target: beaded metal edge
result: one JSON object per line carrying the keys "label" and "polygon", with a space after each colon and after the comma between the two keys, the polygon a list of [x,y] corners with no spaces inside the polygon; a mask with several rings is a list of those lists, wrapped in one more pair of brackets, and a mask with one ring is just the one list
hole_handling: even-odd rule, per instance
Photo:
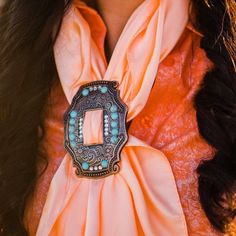
{"label": "beaded metal edge", "polygon": [[[81,86],[80,88],[74,97],[70,106],[64,115],[65,133],[65,140],[64,144],[65,148],[71,156],[73,160],[73,164],[76,169],[76,173],[78,177],[97,178],[105,177],[119,172],[120,153],[128,139],[126,127],[126,120],[128,108],[121,99],[119,93],[117,81],[95,81]],[[83,123],[86,111],[93,111],[95,110],[103,110],[103,143],[101,144],[84,145],[83,140]]]}

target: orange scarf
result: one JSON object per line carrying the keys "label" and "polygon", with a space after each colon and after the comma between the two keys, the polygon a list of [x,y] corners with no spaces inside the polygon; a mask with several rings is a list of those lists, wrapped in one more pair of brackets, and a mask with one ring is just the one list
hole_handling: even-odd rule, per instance
{"label": "orange scarf", "polygon": [[[84,179],[76,177],[71,157],[67,154],[56,173],[51,183],[46,202],[37,232],[37,236],[50,235],[68,235],[72,236],[83,235],[170,235],[187,235],[187,229],[175,182],[171,168],[167,159],[161,152],[145,144],[129,134],[129,140],[122,152],[119,173],[102,179]],[[70,104],[80,85],[97,80],[118,80],[121,98],[129,106],[128,121],[138,115],[146,103],[156,75],[159,63],[163,60],[174,47],[182,33],[186,25],[188,17],[188,1],[162,0],[163,1],[145,0],[132,15],[124,28],[113,54],[109,65],[107,65],[103,48],[100,48],[96,38],[96,32],[91,29],[88,23],[80,12],[86,12],[97,19],[98,30],[105,30],[104,24],[95,11],[91,11],[86,5],[78,1],[73,4],[64,19],[60,33],[55,46],[55,57],[60,79],[65,94]],[[97,135],[89,126],[85,130],[89,130],[90,140],[97,140]],[[100,126],[95,117],[90,117],[90,124]]]}

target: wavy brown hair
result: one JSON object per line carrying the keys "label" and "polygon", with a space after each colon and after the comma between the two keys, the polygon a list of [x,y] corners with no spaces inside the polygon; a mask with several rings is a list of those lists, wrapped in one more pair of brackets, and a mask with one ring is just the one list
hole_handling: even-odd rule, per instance
{"label": "wavy brown hair", "polygon": [[[40,138],[38,131],[42,124],[44,107],[52,85],[53,80],[57,77],[57,73],[53,53],[53,46],[60,28],[61,21],[71,0],[6,0],[0,12],[0,143],[0,235],[9,236],[23,236],[28,235],[22,221],[27,199],[33,191],[37,178],[36,160],[39,154],[38,149]],[[235,191],[236,169],[236,81],[235,66],[236,62],[235,31],[236,13],[235,0],[192,0],[193,7],[195,14],[195,24],[197,28],[204,36],[201,41],[201,46],[206,52],[208,57],[214,64],[213,69],[207,73],[199,90],[194,100],[197,115],[199,130],[204,139],[218,151],[211,160],[205,161],[198,167],[200,201],[209,220],[216,229],[222,232],[227,221],[235,216],[235,209],[231,209],[229,204]]]}
{"label": "wavy brown hair", "polygon": [[216,155],[210,160],[205,161],[198,167],[199,181],[199,189],[200,201],[205,212],[212,225],[218,230],[223,231],[226,224],[235,217],[236,213],[235,205],[236,181],[236,66],[236,4],[235,0],[193,0],[193,6],[196,16],[196,26],[204,35],[201,41],[201,46],[205,51],[208,57],[213,63],[213,68],[206,74],[200,89],[195,98],[195,105],[197,113],[198,126],[200,133],[207,142],[217,150]]}

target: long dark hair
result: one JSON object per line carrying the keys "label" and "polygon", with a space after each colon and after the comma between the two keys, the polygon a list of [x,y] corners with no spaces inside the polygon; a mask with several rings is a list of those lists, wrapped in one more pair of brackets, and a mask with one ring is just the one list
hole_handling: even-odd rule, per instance
{"label": "long dark hair", "polygon": [[195,12],[196,22],[197,28],[201,31],[204,36],[201,41],[201,46],[205,51],[208,57],[213,63],[213,69],[206,74],[201,87],[195,98],[195,105],[197,113],[197,120],[200,133],[208,143],[216,149],[216,153],[213,159],[205,161],[198,167],[199,181],[199,191],[200,201],[205,212],[209,220],[218,230],[223,231],[228,222],[235,217],[236,213],[235,203],[236,183],[236,66],[236,4],[235,0],[210,0],[212,1],[193,0],[193,8]]}
{"label": "long dark hair", "polygon": [[[53,81],[57,74],[53,53],[53,47],[63,16],[71,1],[57,0],[5,0],[0,16],[0,147],[0,235],[8,236],[17,235],[27,235],[23,222],[23,217],[26,201],[33,191],[37,177],[36,163],[40,138],[39,129],[42,123],[44,107]],[[195,99],[199,129],[201,134],[217,151],[215,157],[211,160],[204,162],[198,167],[200,200],[208,218],[215,228],[223,232],[226,220],[235,215],[235,211],[227,207],[232,198],[235,185],[236,163],[236,145],[235,141],[236,135],[236,90],[235,65],[235,0],[213,0],[209,3],[205,0],[192,0],[196,18],[195,20],[196,26],[204,35],[201,46],[206,51],[208,56],[214,64],[214,68],[205,76],[202,86]]]}
{"label": "long dark hair", "polygon": [[0,222],[1,234],[5,236],[15,235],[28,235],[23,225],[23,217],[26,200],[33,191],[37,177],[36,160],[40,138],[39,128],[42,123],[43,109],[50,90],[53,79],[57,76],[56,68],[53,56],[53,46],[67,3],[63,0],[6,0],[1,10],[0,23],[0,128]]}

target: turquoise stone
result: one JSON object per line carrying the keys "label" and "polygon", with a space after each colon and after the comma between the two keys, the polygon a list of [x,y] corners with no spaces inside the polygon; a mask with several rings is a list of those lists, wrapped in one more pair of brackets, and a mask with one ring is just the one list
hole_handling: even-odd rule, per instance
{"label": "turquoise stone", "polygon": [[117,136],[119,132],[118,129],[112,129],[111,134],[115,136],[116,134]]}
{"label": "turquoise stone", "polygon": [[111,112],[117,112],[117,106],[116,105],[112,105],[110,109]]}
{"label": "turquoise stone", "polygon": [[109,167],[108,166],[108,160],[102,160],[101,164],[103,168]]}
{"label": "turquoise stone", "polygon": [[69,132],[71,133],[75,131],[75,127],[73,126],[69,126]]}
{"label": "turquoise stone", "polygon": [[75,134],[69,134],[69,139],[72,141],[74,141],[76,137]]}
{"label": "turquoise stone", "polygon": [[75,119],[71,118],[69,122],[70,125],[74,125],[75,123]]}
{"label": "turquoise stone", "polygon": [[116,142],[117,144],[118,138],[117,136],[116,136],[112,136],[111,139],[111,143],[115,144]]}
{"label": "turquoise stone", "polygon": [[112,114],[111,112],[111,118],[114,120],[118,119],[118,113],[117,112],[113,112]]}
{"label": "turquoise stone", "polygon": [[77,115],[77,111],[74,110],[70,112],[70,116],[71,118],[75,118]]}
{"label": "turquoise stone", "polygon": [[89,93],[89,89],[83,89],[82,94],[83,96],[87,96]]}
{"label": "turquoise stone", "polygon": [[87,162],[83,162],[85,163],[82,163],[82,167],[84,170],[88,170],[89,168],[89,164]]}
{"label": "turquoise stone", "polygon": [[76,142],[75,141],[71,141],[73,142],[70,142],[70,146],[73,148],[77,147],[76,146]]}
{"label": "turquoise stone", "polygon": [[117,121],[113,121],[112,120],[111,125],[112,128],[116,128],[118,126],[118,122]]}
{"label": "turquoise stone", "polygon": [[107,94],[108,88],[106,86],[102,86],[104,87],[100,87],[102,88],[100,89],[101,93],[105,94],[106,92]]}

